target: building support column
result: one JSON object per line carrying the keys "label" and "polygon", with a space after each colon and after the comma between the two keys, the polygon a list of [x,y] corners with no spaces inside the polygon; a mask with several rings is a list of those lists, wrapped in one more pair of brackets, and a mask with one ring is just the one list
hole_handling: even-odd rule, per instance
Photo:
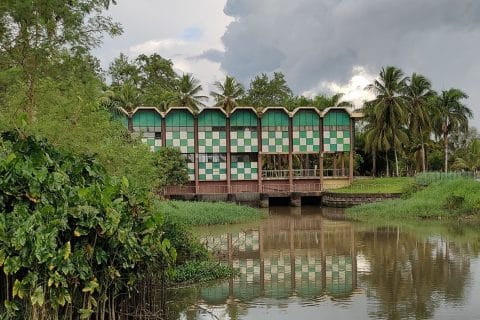
{"label": "building support column", "polygon": [[323,118],[319,118],[319,133],[320,138],[319,155],[319,177],[320,187],[319,191],[323,191],[323,179],[324,181],[323,173],[324,175],[323,168],[323,158],[324,146],[323,141],[324,137],[323,132]]}
{"label": "building support column", "polygon": [[349,162],[349,182],[353,184],[354,170],[354,149],[355,135],[354,128],[355,128],[354,124],[354,120],[352,117],[350,120],[350,143]]}
{"label": "building support column", "polygon": [[262,182],[263,182],[262,177],[262,165],[263,167],[262,158],[262,131],[261,118],[261,114],[257,114],[257,140],[258,149],[257,158],[257,162],[258,170],[257,168],[258,180],[258,192],[262,193],[263,189]]}
{"label": "building support column", "polygon": [[162,147],[166,147],[166,118],[162,116],[161,119],[161,137]]}
{"label": "building support column", "polygon": [[194,118],[194,163],[195,169],[194,167],[195,173],[195,193],[198,194],[200,190],[199,189],[199,162],[198,133],[198,117],[195,113]]}
{"label": "building support column", "polygon": [[337,156],[338,156],[337,152],[336,152],[332,154],[333,156],[333,176],[336,177],[337,175]]}
{"label": "building support column", "polygon": [[340,153],[341,169],[341,176],[344,177],[345,177],[345,161],[344,152]]}
{"label": "building support column", "polygon": [[289,136],[289,151],[288,155],[289,173],[289,188],[290,192],[294,192],[293,177],[293,127],[293,118],[289,116],[288,128]]}
{"label": "building support column", "polygon": [[226,162],[227,170],[226,174],[227,178],[227,193],[232,193],[231,186],[231,150],[230,121],[230,113],[229,113],[226,118],[226,144],[227,144],[226,148],[227,152],[226,157],[227,157]]}

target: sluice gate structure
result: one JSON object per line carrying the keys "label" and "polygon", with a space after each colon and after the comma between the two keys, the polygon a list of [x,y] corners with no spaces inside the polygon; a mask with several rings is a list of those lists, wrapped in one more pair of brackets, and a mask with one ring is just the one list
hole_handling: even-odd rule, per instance
{"label": "sluice gate structure", "polygon": [[221,108],[211,107],[205,108],[196,113],[185,107],[173,107],[162,113],[152,107],[138,107],[130,113],[125,111],[122,120],[126,125],[131,121],[132,129],[153,152],[165,146],[178,148],[187,161],[189,180],[187,185],[166,187],[162,192],[165,197],[186,199],[258,202],[267,207],[270,198],[283,197],[290,198],[291,205],[300,205],[302,197],[320,197],[323,190],[347,186],[353,181],[355,121],[364,115],[347,108],[329,108],[323,111],[310,107],[300,107],[291,112],[282,107],[268,107],[259,112],[250,107],[238,107],[227,113]]}

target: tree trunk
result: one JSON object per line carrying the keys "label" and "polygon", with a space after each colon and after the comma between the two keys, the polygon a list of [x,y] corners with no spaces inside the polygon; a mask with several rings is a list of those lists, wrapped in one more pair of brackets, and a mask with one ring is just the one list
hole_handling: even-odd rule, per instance
{"label": "tree trunk", "polygon": [[389,177],[390,175],[389,168],[388,155],[388,151],[385,152],[386,160],[386,176]]}
{"label": "tree trunk", "polygon": [[129,133],[133,133],[134,129],[133,131],[133,115],[129,113],[127,117],[128,117],[128,131]]}
{"label": "tree trunk", "polygon": [[425,146],[422,140],[421,145],[421,153],[422,167],[422,171],[425,172],[426,172],[426,161]]}
{"label": "tree trunk", "polygon": [[398,158],[396,148],[394,148],[395,163],[396,167],[396,176],[399,177],[399,171]]}
{"label": "tree trunk", "polygon": [[374,176],[375,178],[377,170],[376,165],[376,151],[373,151],[372,154],[372,176]]}
{"label": "tree trunk", "polygon": [[445,173],[448,172],[448,134],[445,130],[444,135],[444,171]]}

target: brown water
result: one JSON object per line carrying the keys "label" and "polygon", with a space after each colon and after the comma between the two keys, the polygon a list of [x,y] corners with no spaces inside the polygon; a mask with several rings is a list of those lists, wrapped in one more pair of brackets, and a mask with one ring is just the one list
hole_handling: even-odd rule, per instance
{"label": "brown water", "polygon": [[204,285],[171,290],[167,294],[168,319],[410,319],[480,319],[480,231],[473,226],[449,225],[430,222],[399,226],[379,227],[339,220],[342,211],[307,207],[301,208],[275,207],[270,209],[271,218],[246,226],[198,228],[199,236],[219,259],[239,270],[240,274],[236,278]]}

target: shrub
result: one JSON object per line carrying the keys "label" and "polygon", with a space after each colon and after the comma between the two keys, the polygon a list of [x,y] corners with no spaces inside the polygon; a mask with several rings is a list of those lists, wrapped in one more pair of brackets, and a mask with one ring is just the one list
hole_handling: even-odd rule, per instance
{"label": "shrub", "polygon": [[[104,169],[94,158],[67,153],[54,148],[44,141],[20,135],[14,131],[2,134],[3,140],[0,144],[0,233],[0,271],[7,276],[0,283],[0,293],[5,300],[1,312],[8,317],[21,314],[26,318],[44,319],[73,318],[90,318],[93,313],[105,315],[107,303],[111,308],[115,308],[117,295],[133,289],[136,281],[154,266],[164,268],[173,262],[176,254],[162,230],[163,214],[150,212],[151,206],[146,196],[138,197],[131,192],[127,179],[112,179],[107,176]],[[111,320],[115,313],[108,313]]]}

